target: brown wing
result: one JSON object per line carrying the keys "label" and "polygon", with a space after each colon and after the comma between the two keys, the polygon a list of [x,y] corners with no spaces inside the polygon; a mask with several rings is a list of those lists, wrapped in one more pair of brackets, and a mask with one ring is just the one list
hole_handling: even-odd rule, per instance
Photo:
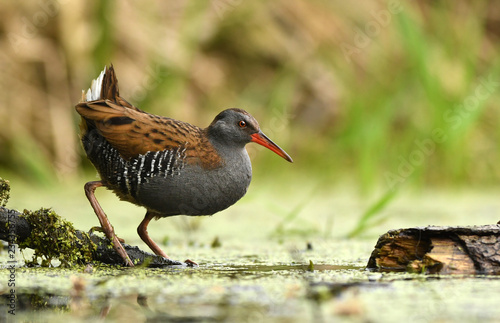
{"label": "brown wing", "polygon": [[127,159],[152,151],[159,151],[167,149],[171,149],[186,145],[187,146],[196,145],[200,141],[201,129],[195,126],[168,118],[149,114],[139,110],[116,104],[109,100],[100,100],[96,101],[79,103],[76,107],[77,112],[85,119],[93,124],[99,132],[123,157]]}
{"label": "brown wing", "polygon": [[187,162],[201,164],[207,168],[218,167],[222,161],[216,151],[208,140],[203,130],[190,124],[172,119],[146,113],[129,103],[119,95],[118,81],[112,64],[102,72],[98,79],[93,82],[90,91],[92,99],[90,101],[84,94],[80,103],[76,105],[76,110],[82,117],[82,132],[88,131],[89,127],[95,128],[126,160],[148,152],[173,149],[183,146]]}

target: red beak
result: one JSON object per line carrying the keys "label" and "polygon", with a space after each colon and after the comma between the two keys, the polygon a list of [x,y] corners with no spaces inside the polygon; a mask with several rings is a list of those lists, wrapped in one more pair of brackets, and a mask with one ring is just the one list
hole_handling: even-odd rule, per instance
{"label": "red beak", "polygon": [[286,160],[290,162],[293,162],[292,158],[282,149],[266,136],[263,132],[259,130],[260,131],[251,135],[251,141],[259,144],[269,149],[277,154]]}

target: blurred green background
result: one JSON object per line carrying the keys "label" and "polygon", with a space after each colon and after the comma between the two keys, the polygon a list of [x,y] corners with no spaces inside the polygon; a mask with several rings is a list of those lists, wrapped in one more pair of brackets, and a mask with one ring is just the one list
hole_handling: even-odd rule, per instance
{"label": "blurred green background", "polygon": [[328,198],[330,190],[349,187],[362,196],[375,197],[376,203],[365,215],[379,210],[397,191],[416,188],[420,190],[463,187],[479,189],[497,187],[500,177],[500,111],[496,105],[500,97],[500,1],[380,1],[360,2],[304,0],[258,1],[221,0],[205,1],[2,1],[0,16],[0,176],[25,182],[30,188],[59,186],[67,180],[82,184],[95,178],[95,172],[85,157],[78,141],[78,116],[73,107],[80,99],[81,93],[107,64],[114,63],[122,96],[146,111],[179,119],[205,127],[222,108],[242,107],[256,117],[265,133],[289,153],[296,161],[292,166],[258,145],[247,145],[253,161],[255,180],[270,180],[275,187],[282,188],[299,202],[319,192]]}

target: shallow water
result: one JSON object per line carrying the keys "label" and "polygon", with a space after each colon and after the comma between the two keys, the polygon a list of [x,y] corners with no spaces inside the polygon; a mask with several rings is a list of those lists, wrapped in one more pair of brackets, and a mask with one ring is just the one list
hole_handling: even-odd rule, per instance
{"label": "shallow water", "polygon": [[[91,273],[83,273],[84,268],[63,269],[59,268],[16,268],[16,321],[93,321],[101,316],[112,321],[142,321],[151,320],[185,322],[300,322],[306,321],[327,322],[339,319],[355,322],[436,321],[475,321],[479,322],[496,321],[500,316],[500,277],[445,277],[410,274],[380,274],[364,270],[364,250],[370,249],[370,242],[350,242],[350,252],[338,252],[344,260],[336,258],[332,264],[318,259],[334,257],[334,249],[346,247],[346,241],[330,241],[312,242],[313,250],[286,250],[282,244],[270,241],[265,249],[277,251],[274,255],[259,248],[246,251],[241,249],[226,251],[224,247],[213,249],[185,246],[183,252],[194,252],[200,265],[196,268],[121,268],[96,265]],[[8,270],[0,270],[0,281],[8,282]],[[314,270],[310,271],[309,262],[313,258]],[[7,314],[8,308],[3,306],[0,311]],[[4,299],[10,293],[4,288]],[[260,249],[264,256],[258,256]],[[13,317],[4,315],[9,320]]]}
{"label": "shallow water", "polygon": [[[385,209],[379,221],[356,239],[344,238],[370,202],[350,193],[332,192],[318,194],[293,217],[287,218],[304,200],[290,196],[288,191],[267,186],[259,190],[250,191],[247,197],[233,207],[212,217],[198,218],[176,217],[153,222],[149,231],[171,257],[178,260],[191,259],[200,265],[196,268],[123,268],[95,265],[91,273],[84,273],[84,268],[15,268],[16,316],[8,315],[10,270],[0,269],[0,286],[4,301],[0,307],[0,321],[92,322],[101,316],[111,321],[236,322],[329,322],[333,321],[364,322],[500,322],[500,278],[481,276],[429,276],[413,274],[384,274],[369,272],[364,269],[377,238],[389,229],[428,225],[462,225],[494,223],[500,219],[500,203],[495,192],[431,192],[417,196],[402,195]],[[80,229],[86,229],[98,223],[78,186],[69,185],[69,190],[32,193],[27,189],[18,192],[14,186],[9,207],[17,209],[50,206]],[[134,230],[143,216],[143,210],[117,200],[104,190],[97,194],[119,236],[147,251]],[[22,266],[24,259],[31,259],[30,251],[16,254],[17,265]],[[5,268],[9,265],[6,251],[0,252],[0,264]],[[221,247],[211,247],[216,237]],[[302,191],[311,192],[306,186]]]}

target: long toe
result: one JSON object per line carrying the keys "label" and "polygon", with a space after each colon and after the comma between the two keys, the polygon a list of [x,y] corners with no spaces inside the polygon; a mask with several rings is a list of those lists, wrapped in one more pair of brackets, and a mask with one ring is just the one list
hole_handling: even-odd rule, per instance
{"label": "long toe", "polygon": [[187,259],[183,262],[189,267],[196,267],[194,266],[198,267],[198,264],[195,262],[189,259]]}

